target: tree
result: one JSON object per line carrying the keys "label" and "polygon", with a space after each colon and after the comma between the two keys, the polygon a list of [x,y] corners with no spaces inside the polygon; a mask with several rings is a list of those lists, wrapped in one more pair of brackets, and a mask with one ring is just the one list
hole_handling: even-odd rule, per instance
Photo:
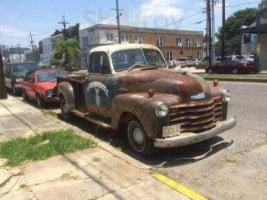
{"label": "tree", "polygon": [[54,42],[54,50],[55,48],[54,57],[54,61],[51,62],[56,63],[64,67],[69,66],[70,66],[73,64],[79,55],[80,54],[79,43],[76,39],[56,39]]}
{"label": "tree", "polygon": [[0,99],[5,99],[7,98],[7,94],[5,85],[4,74],[3,64],[2,57],[1,48],[0,50]]}
{"label": "tree", "polygon": [[[256,15],[257,9],[255,8],[248,8],[246,9],[237,11],[226,20],[224,29],[225,39],[225,51],[226,55],[233,54],[241,54],[241,44],[242,38],[241,27],[244,26],[248,26],[252,24],[256,19]],[[220,27],[218,32],[216,35],[218,42],[217,47],[219,46],[220,48],[221,44],[221,39],[222,27]]]}

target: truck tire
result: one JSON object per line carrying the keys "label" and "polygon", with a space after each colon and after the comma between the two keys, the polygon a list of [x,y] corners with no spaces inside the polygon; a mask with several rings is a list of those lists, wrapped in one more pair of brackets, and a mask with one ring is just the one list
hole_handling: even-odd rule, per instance
{"label": "truck tire", "polygon": [[44,101],[40,96],[40,95],[37,94],[36,99],[36,103],[38,108],[43,108],[45,104]]}
{"label": "truck tire", "polygon": [[67,107],[67,103],[64,97],[61,97],[60,99],[60,103],[61,115],[64,120],[70,120],[72,118],[72,114],[71,112],[67,110],[66,105]]}
{"label": "truck tire", "polygon": [[155,148],[154,148],[152,140],[149,138],[147,136],[142,125],[141,124],[137,119],[133,118],[131,119],[130,119],[128,124],[127,127],[127,137],[128,143],[131,149],[136,153],[143,156],[150,156],[154,154],[155,152]]}
{"label": "truck tire", "polygon": [[24,102],[25,100],[25,102],[29,100],[29,99],[24,89],[22,92],[22,98]]}
{"label": "truck tire", "polygon": [[12,93],[16,96],[20,95],[19,94],[19,93],[14,84],[12,84]]}

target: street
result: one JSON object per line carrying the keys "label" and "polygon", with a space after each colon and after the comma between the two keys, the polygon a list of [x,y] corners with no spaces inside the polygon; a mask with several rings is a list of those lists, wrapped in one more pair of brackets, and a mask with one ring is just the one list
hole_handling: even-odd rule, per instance
{"label": "street", "polygon": [[[209,199],[220,199],[224,200],[241,199],[265,199],[267,194],[267,174],[266,170],[267,164],[267,126],[266,122],[267,104],[267,89],[266,84],[254,83],[228,82],[220,83],[225,88],[230,90],[232,94],[232,99],[229,108],[228,116],[236,116],[238,121],[237,126],[231,130],[224,133],[217,137],[201,143],[181,148],[161,150],[157,157],[146,159],[133,155],[127,148],[123,138],[117,137],[105,130],[99,128],[79,118],[75,118],[70,123],[97,137],[136,159],[151,167],[153,171],[161,173],[201,194]],[[59,113],[59,109],[53,107],[42,110],[44,113],[54,112]]]}
{"label": "street", "polygon": [[231,91],[232,95],[232,99],[229,110],[229,116],[236,116],[238,121],[237,126],[233,129],[222,134],[221,136],[194,146],[175,150],[175,153],[168,151],[168,156],[157,160],[159,166],[165,166],[156,169],[174,179],[178,182],[192,188],[210,199],[222,199],[226,200],[235,199],[266,199],[267,191],[267,174],[266,170],[267,164],[267,125],[266,121],[267,105],[267,88],[266,84],[225,82],[221,85]]}

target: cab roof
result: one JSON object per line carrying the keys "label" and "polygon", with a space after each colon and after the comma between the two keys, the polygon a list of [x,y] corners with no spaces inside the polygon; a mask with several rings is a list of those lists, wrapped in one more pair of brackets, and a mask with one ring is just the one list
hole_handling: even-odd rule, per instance
{"label": "cab roof", "polygon": [[148,44],[113,44],[109,45],[103,45],[96,47],[92,48],[89,52],[91,53],[96,52],[107,52],[105,53],[110,54],[117,51],[131,49],[143,48],[159,50],[156,46]]}

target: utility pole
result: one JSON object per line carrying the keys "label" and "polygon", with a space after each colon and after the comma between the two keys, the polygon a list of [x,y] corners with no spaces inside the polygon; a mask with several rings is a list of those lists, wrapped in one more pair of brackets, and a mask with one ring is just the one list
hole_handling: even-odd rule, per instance
{"label": "utility pole", "polygon": [[120,1],[116,0],[116,9],[117,17],[116,15],[117,20],[117,24],[118,36],[118,43],[121,44],[121,38],[120,23],[120,15],[119,2]]}
{"label": "utility pole", "polygon": [[32,56],[34,62],[35,60],[35,55],[34,42],[33,40],[31,30],[30,32],[30,40],[32,51]]}
{"label": "utility pole", "polygon": [[223,61],[225,57],[225,35],[224,31],[225,25],[225,0],[222,0],[222,25],[221,40],[221,55]]}
{"label": "utility pole", "polygon": [[215,59],[215,17],[214,8],[216,1],[217,0],[211,0],[211,39],[212,37],[211,42],[211,60],[212,64],[214,63]]}
{"label": "utility pole", "polygon": [[2,54],[1,45],[0,48],[0,99],[7,99],[7,94],[5,84],[5,79],[3,65]]}
{"label": "utility pole", "polygon": [[212,44],[211,35],[211,13],[210,4],[210,0],[207,0],[207,13],[208,29],[208,40],[209,46],[208,44],[209,50],[209,65],[210,67],[212,63],[211,56],[212,56],[211,49],[211,42]]}
{"label": "utility pole", "polygon": [[63,38],[65,38],[66,29],[66,25],[70,23],[68,22],[66,22],[65,17],[66,16],[62,16],[62,21],[58,22],[58,24],[62,24],[63,26]]}
{"label": "utility pole", "polygon": [[18,44],[18,48],[19,58],[19,62],[21,62],[21,53],[20,44]]}

